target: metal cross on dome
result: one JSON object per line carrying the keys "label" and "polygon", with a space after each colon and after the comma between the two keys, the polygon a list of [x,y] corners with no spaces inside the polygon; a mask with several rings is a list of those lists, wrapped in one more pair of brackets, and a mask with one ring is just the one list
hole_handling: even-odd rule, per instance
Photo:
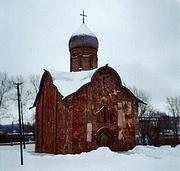
{"label": "metal cross on dome", "polygon": [[84,14],[84,10],[83,9],[83,14],[79,14],[83,17],[83,23],[86,23],[84,21],[84,17],[86,17],[88,16]]}

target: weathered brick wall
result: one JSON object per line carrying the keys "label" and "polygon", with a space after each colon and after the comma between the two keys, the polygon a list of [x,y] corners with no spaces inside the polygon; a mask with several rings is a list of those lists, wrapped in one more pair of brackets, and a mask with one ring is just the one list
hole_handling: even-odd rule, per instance
{"label": "weathered brick wall", "polygon": [[108,138],[107,145],[113,151],[127,150],[132,148],[136,145],[138,138],[138,125],[137,118],[138,102],[136,98],[132,96],[128,90],[121,85],[121,81],[116,71],[109,67],[102,67],[95,73],[90,82],[83,86],[76,92],[64,98],[63,101],[61,95],[53,84],[51,76],[47,74],[43,86],[41,94],[36,104],[36,152],[61,153],[80,153],[84,151],[89,151],[97,148],[102,145],[102,138],[105,134]]}
{"label": "weathered brick wall", "polygon": [[136,141],[135,136],[136,138],[136,132],[135,132],[137,125],[136,120],[137,122],[137,100],[133,98],[129,95],[127,91],[124,90],[124,88],[122,88],[118,95],[119,95],[119,100],[122,105],[121,109],[125,115],[125,124],[123,128],[119,128],[122,132],[123,137],[122,138],[120,144],[120,145],[123,150],[127,150],[132,148],[136,145]]}
{"label": "weathered brick wall", "polygon": [[[98,144],[96,140],[97,140],[97,132],[104,127],[104,128],[108,128],[111,133],[112,135],[113,133],[112,140],[111,149],[116,151],[117,150],[124,150],[132,148],[135,144],[135,129],[134,120],[136,116],[134,115],[136,108],[137,100],[136,100],[125,91],[121,85],[121,80],[117,78],[120,77],[112,70],[107,68],[107,69],[103,68],[105,69],[96,73],[92,81],[92,86],[93,92],[92,96],[93,96],[92,102],[96,102],[94,103],[93,104],[92,113],[94,114],[93,123],[93,139],[94,141],[92,143],[94,147]],[[114,117],[113,122],[101,123],[97,123],[97,114],[96,116],[97,111],[101,109],[105,104],[108,108],[108,112]]]}
{"label": "weathered brick wall", "polygon": [[70,51],[70,71],[75,71],[88,70],[92,69],[97,68],[97,50],[93,48],[75,48]]}
{"label": "weathered brick wall", "polygon": [[[110,137],[109,147],[114,151],[125,150],[130,149],[134,147],[136,143],[135,138],[135,132],[137,124],[136,122],[137,104],[137,100],[131,96],[125,91],[121,85],[121,82],[117,74],[111,69],[108,67],[102,70],[98,71],[93,77],[91,82],[81,88],[78,92],[74,93],[66,98],[67,102],[65,107],[67,112],[66,115],[71,115],[72,119],[72,130],[71,134],[72,138],[72,148],[70,153],[79,153],[85,151],[89,151],[98,148],[99,144],[99,138],[103,133],[107,133]],[[103,116],[100,115],[103,114]]]}
{"label": "weathered brick wall", "polygon": [[36,110],[35,121],[36,119],[35,124],[35,143],[36,143],[35,147],[35,151],[38,152],[42,152],[42,96],[39,96],[39,99],[36,104]]}
{"label": "weathered brick wall", "polygon": [[[56,153],[57,149],[57,145],[56,142],[58,142],[57,131],[57,119],[58,121],[60,115],[62,115],[62,109],[61,111],[62,105],[58,105],[61,106],[61,107],[57,107],[57,98],[59,97],[58,103],[62,102],[61,101],[60,98],[60,94],[58,94],[56,87],[53,85],[51,76],[49,74],[45,73],[44,75],[43,86],[41,90],[41,93],[38,98],[39,98],[36,105],[36,152]],[[58,123],[58,127],[59,129],[59,125]],[[58,110],[59,112],[56,111]]]}
{"label": "weathered brick wall", "polygon": [[66,124],[66,115],[64,115],[62,99],[62,96],[58,93],[57,92],[56,107],[57,107],[56,110],[56,119],[57,117],[56,123],[57,127],[56,125],[56,153],[66,153],[66,135],[65,137],[67,125]]}
{"label": "weathered brick wall", "polygon": [[[92,124],[93,130],[92,128],[93,135],[92,140],[92,147],[93,149],[98,147],[98,134],[102,134],[101,133],[100,131],[107,130],[111,135],[112,143],[111,141],[110,148],[114,151],[118,143],[117,141],[118,131],[117,121],[118,121],[117,113],[116,109],[117,104],[116,102],[118,98],[117,93],[120,89],[120,84],[121,84],[114,73],[110,70],[109,71],[108,67],[97,72],[92,79],[92,90],[93,94],[92,95]],[[107,113],[109,113],[113,119],[111,120],[113,121],[98,121],[98,115],[101,110],[102,110],[103,106],[106,106]],[[104,117],[106,117],[105,114]]]}
{"label": "weathered brick wall", "polygon": [[65,111],[67,112],[64,114],[69,116],[69,117],[67,121],[69,132],[72,133],[67,136],[69,136],[68,138],[72,141],[68,141],[68,144],[72,143],[71,144],[71,149],[69,149],[68,153],[79,153],[83,151],[86,151],[86,113],[87,107],[86,105],[87,101],[86,90],[86,86],[84,86],[77,92],[72,95],[68,96],[64,101],[66,101],[65,106]]}

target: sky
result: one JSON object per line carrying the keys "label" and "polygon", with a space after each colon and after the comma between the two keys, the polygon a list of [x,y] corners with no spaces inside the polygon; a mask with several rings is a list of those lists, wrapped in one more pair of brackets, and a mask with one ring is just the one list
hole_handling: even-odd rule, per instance
{"label": "sky", "polygon": [[10,75],[15,75],[42,74],[44,69],[65,71],[69,71],[69,62],[70,56],[68,48],[68,42],[70,37],[77,29],[81,25],[82,21],[80,14],[83,9],[88,17],[84,21],[90,29],[97,37],[99,42],[98,57],[99,66],[103,66],[107,63],[118,71],[123,83],[127,86],[134,86],[145,91],[151,95],[152,104],[157,110],[166,111],[165,101],[167,96],[175,96],[180,95],[180,23],[180,0],[113,0],[109,1],[105,0],[49,0],[0,0],[0,72],[6,72]]}

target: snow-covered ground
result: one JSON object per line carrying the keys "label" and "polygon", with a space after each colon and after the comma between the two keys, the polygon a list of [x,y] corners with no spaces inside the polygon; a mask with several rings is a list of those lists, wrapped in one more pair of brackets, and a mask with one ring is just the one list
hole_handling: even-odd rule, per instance
{"label": "snow-covered ground", "polygon": [[151,146],[137,146],[132,150],[125,152],[115,153],[117,152],[112,152],[107,148],[100,148],[94,151],[88,153],[84,153],[77,155],[61,155],[43,154],[39,154],[34,152],[34,145],[28,145],[24,153],[24,165],[22,166],[20,165],[19,152],[19,146],[0,146],[0,170],[3,171],[65,171],[125,171],[180,171],[180,145],[175,148],[171,148],[170,146],[163,146],[158,148]]}

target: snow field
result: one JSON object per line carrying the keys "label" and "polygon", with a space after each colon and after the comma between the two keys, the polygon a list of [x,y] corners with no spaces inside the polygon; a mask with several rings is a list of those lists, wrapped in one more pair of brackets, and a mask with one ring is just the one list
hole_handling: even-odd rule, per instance
{"label": "snow field", "polygon": [[103,171],[157,171],[180,171],[180,145],[175,148],[171,148],[170,146],[155,147],[151,146],[137,146],[132,150],[125,152],[118,152],[120,153],[110,151],[108,147],[102,147],[88,153],[84,153],[73,155],[59,155],[39,153],[34,153],[34,145],[27,145],[27,149],[25,149],[24,154],[24,164],[22,167],[20,164],[20,157],[19,146],[0,146],[0,170],[3,171],[65,171]]}

